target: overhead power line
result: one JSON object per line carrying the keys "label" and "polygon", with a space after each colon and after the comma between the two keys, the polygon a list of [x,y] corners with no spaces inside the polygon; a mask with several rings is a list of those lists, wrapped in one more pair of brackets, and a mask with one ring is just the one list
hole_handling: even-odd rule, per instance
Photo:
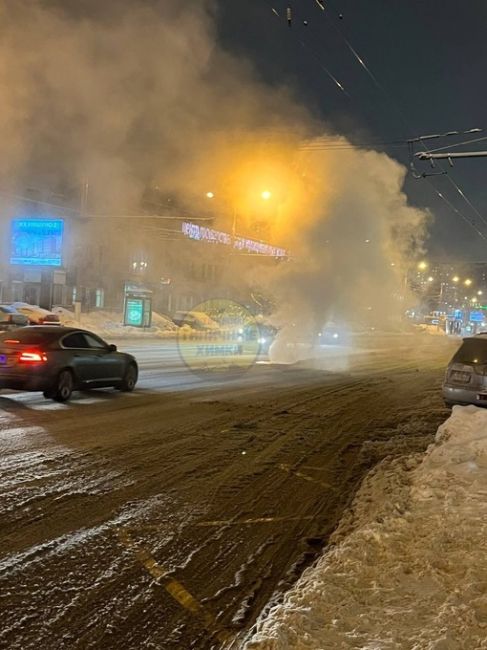
{"label": "overhead power line", "polygon": [[323,151],[321,150],[329,151],[352,150],[358,148],[391,147],[403,148],[407,146],[407,141],[405,140],[384,141],[364,142],[356,143],[348,142],[329,142],[323,141],[318,140],[306,142],[299,147],[300,150],[311,151]]}
{"label": "overhead power line", "polygon": [[430,181],[428,181],[439,198],[456,214],[472,227],[473,230],[485,241],[487,241],[487,238],[482,231],[479,230],[476,225],[475,222],[467,217],[460,211],[439,191],[436,188]]}
{"label": "overhead power line", "polygon": [[[347,96],[350,97],[344,86],[332,72],[328,68],[322,61],[318,54],[308,45],[300,38],[293,35],[301,47],[306,50],[311,54],[318,64],[328,77],[339,90]],[[281,19],[281,15],[275,7],[271,6],[271,11],[277,18]],[[289,25],[289,16],[288,9],[286,12],[286,20]]]}
{"label": "overhead power line", "polygon": [[87,219],[123,219],[121,220],[130,219],[152,219],[159,220],[180,221],[185,219],[189,219],[199,221],[210,221],[214,220],[214,217],[200,217],[186,214],[182,215],[159,215],[149,214],[135,215],[123,214],[121,215],[113,214],[89,213],[85,215]]}
{"label": "overhead power line", "polygon": [[181,221],[185,219],[190,219],[194,221],[211,221],[215,218],[211,216],[196,216],[192,214],[171,215],[151,214],[138,214],[134,215],[126,214],[116,214],[90,213],[82,214],[81,208],[74,208],[37,199],[23,195],[16,194],[0,190],[0,195],[13,201],[34,203],[35,204],[48,207],[65,213],[68,212],[86,219],[99,219],[103,220],[110,219],[122,220],[129,219],[136,219],[140,220],[145,219],[176,221]]}
{"label": "overhead power line", "polygon": [[[340,36],[352,55],[364,70],[368,76],[387,101],[394,109],[409,132],[413,132],[409,120],[405,116],[402,110],[380,82],[377,77],[359,54],[347,37],[343,33],[341,29],[332,20],[328,22],[332,27]],[[446,175],[450,183],[485,225],[487,225],[487,221],[470,200],[452,177],[438,164],[441,173]],[[485,240],[485,236],[468,217],[467,217],[450,202],[439,192],[434,188],[437,195],[458,215],[480,236]],[[423,140],[430,139],[424,136],[419,138],[413,138],[413,141],[418,142],[427,153],[430,151]],[[475,133],[480,131],[480,129],[471,129],[463,133]],[[333,9],[335,13],[337,13],[330,0],[326,1]],[[321,11],[321,15],[326,18],[326,12]],[[448,135],[458,134],[456,132],[449,132]]]}

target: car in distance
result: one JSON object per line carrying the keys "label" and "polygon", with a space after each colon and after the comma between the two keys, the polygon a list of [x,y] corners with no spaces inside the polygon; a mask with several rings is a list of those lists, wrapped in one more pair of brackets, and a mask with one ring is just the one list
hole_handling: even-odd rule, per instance
{"label": "car in distance", "polygon": [[465,338],[449,364],[446,373],[442,391],[446,405],[450,406],[454,404],[473,404],[479,406],[487,406],[487,333]]}
{"label": "car in distance", "polygon": [[29,324],[28,317],[23,314],[19,313],[15,308],[9,305],[0,305],[0,331],[3,331],[25,326]]}
{"label": "car in distance", "polygon": [[138,366],[135,358],[130,354],[118,352],[115,345],[109,345],[94,333],[84,330],[60,326],[49,326],[29,326],[0,333],[0,388],[29,391],[42,391],[45,397],[61,402],[67,401],[74,390],[111,387],[128,392],[134,390],[138,377]]}

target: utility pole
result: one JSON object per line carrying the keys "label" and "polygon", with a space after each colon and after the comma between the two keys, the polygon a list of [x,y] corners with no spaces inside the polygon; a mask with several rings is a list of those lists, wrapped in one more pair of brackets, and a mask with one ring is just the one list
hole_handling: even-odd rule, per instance
{"label": "utility pole", "polygon": [[81,190],[80,201],[80,212],[82,217],[85,217],[87,215],[88,203],[88,199],[89,185],[86,179],[82,184]]}

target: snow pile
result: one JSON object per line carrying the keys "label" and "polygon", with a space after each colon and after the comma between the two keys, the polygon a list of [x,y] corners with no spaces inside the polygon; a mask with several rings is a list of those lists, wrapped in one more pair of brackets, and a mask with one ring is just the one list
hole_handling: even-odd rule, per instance
{"label": "snow pile", "polygon": [[75,316],[74,312],[62,307],[53,307],[52,312],[58,316],[60,320],[61,324],[68,326],[75,322]]}
{"label": "snow pile", "polygon": [[213,330],[217,330],[220,329],[220,325],[207,314],[204,312],[194,311],[190,311],[185,314],[185,318],[188,319],[188,324],[194,323],[197,328]]}
{"label": "snow pile", "polygon": [[286,649],[313,650],[357,648],[365,650],[390,650],[400,648],[415,650],[487,649],[487,411],[469,406],[453,408],[452,416],[438,429],[435,441],[423,456],[417,455],[383,462],[365,480],[350,511],[333,537],[331,550],[306,572],[294,588],[258,622],[252,638],[243,645],[248,650],[277,650]]}
{"label": "snow pile", "polygon": [[438,325],[420,324],[416,326],[420,332],[438,336],[446,336],[446,332],[445,329]]}
{"label": "snow pile", "polygon": [[94,332],[103,337],[116,338],[137,338],[141,337],[146,338],[154,337],[159,338],[173,338],[177,335],[178,327],[166,316],[153,312],[152,315],[152,326],[149,328],[140,328],[123,325],[123,315],[120,313],[100,310],[87,313],[82,313],[80,322],[76,321],[74,312],[61,307],[56,307],[52,309],[59,317],[62,324],[71,327],[80,327]]}
{"label": "snow pile", "polygon": [[178,332],[178,327],[170,318],[166,316],[153,311],[152,314],[152,325],[163,331]]}
{"label": "snow pile", "polygon": [[314,345],[305,343],[295,342],[291,343],[282,338],[277,337],[270,346],[269,351],[269,358],[271,363],[284,364],[299,364],[304,362],[313,364],[313,367],[335,372],[346,371],[349,367],[349,358],[352,353],[363,352],[362,350],[354,350],[350,346],[340,345]]}

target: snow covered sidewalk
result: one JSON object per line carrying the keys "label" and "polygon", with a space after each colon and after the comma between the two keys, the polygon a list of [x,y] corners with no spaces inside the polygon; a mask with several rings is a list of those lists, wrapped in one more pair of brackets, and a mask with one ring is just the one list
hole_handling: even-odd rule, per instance
{"label": "snow covered sidewalk", "polygon": [[454,407],[451,417],[438,430],[435,443],[423,454],[381,463],[365,480],[349,513],[333,536],[333,546],[316,565],[307,570],[295,587],[285,595],[283,603],[275,606],[259,621],[252,637],[243,647],[248,650],[310,649],[314,650],[359,648],[365,650],[405,649],[412,650],[474,650],[487,648],[487,410],[470,407]]}
{"label": "snow covered sidewalk", "polygon": [[152,327],[143,329],[137,327],[123,326],[123,314],[121,313],[99,310],[81,314],[81,321],[77,321],[73,312],[61,307],[54,307],[52,311],[59,316],[62,325],[70,327],[80,327],[91,331],[104,338],[127,339],[141,338],[146,339],[152,338],[165,339],[176,339],[179,328],[167,317],[156,312],[152,312]]}

